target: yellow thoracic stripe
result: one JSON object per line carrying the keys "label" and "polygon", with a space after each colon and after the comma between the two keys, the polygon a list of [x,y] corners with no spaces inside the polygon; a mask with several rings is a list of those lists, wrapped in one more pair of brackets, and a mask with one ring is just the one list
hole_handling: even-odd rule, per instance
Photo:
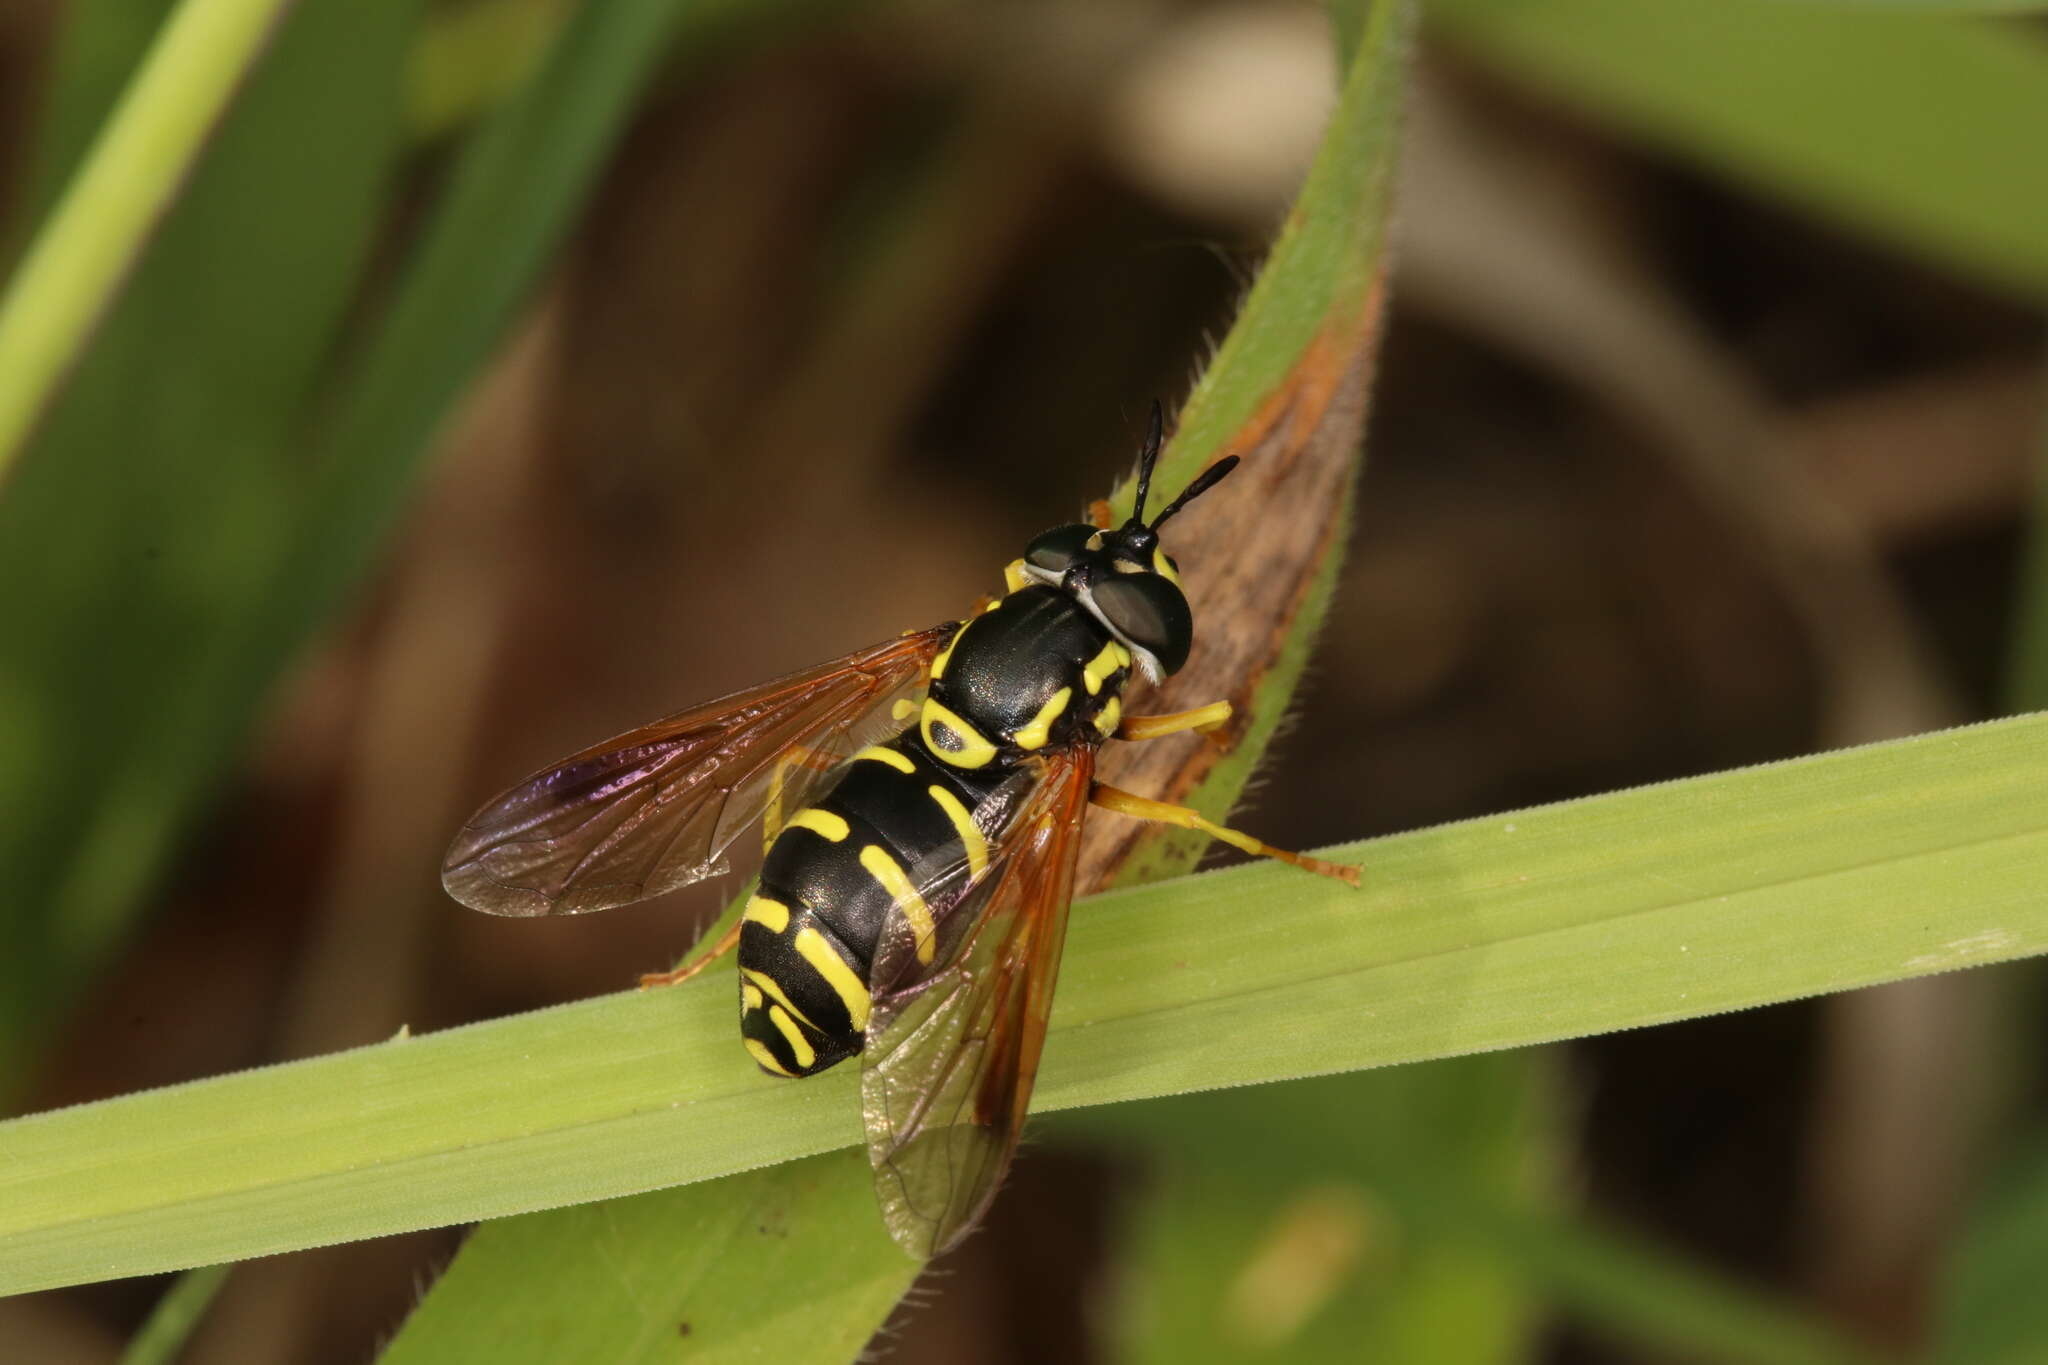
{"label": "yellow thoracic stripe", "polygon": [[806,828],[835,843],[844,840],[848,835],[850,828],[846,820],[841,816],[813,807],[802,810],[789,820],[784,829]]}
{"label": "yellow thoracic stripe", "polygon": [[930,667],[929,678],[935,681],[941,678],[955,648],[967,628],[964,623],[954,634],[946,646],[935,657]]}
{"label": "yellow thoracic stripe", "polygon": [[914,772],[916,766],[908,757],[896,750],[877,745],[865,748],[855,754],[852,761],[856,762],[864,760],[881,762],[905,774]]}
{"label": "yellow thoracic stripe", "polygon": [[802,1010],[798,1009],[772,977],[752,969],[740,968],[744,981],[743,990],[757,990],[774,1000],[796,1018],[814,1029],[818,1027]]}
{"label": "yellow thoracic stripe", "polygon": [[750,898],[743,915],[743,919],[761,924],[771,932],[779,934],[786,931],[790,917],[788,907],[782,903],[767,897],[756,895]]}
{"label": "yellow thoracic stripe", "polygon": [[744,983],[742,988],[743,1012],[761,1008],[764,998],[762,991],[751,983]]}
{"label": "yellow thoracic stripe", "polygon": [[789,1014],[777,1005],[770,1005],[767,1010],[770,1020],[788,1043],[799,1068],[808,1069],[816,1059],[815,1051]]}
{"label": "yellow thoracic stripe", "polygon": [[1099,693],[1107,678],[1120,668],[1128,666],[1131,660],[1129,652],[1119,641],[1111,640],[1084,668],[1083,681],[1087,691],[1091,696]]}
{"label": "yellow thoracic stripe", "polygon": [[846,962],[816,929],[805,927],[796,933],[792,942],[797,951],[841,998],[853,1027],[864,1031],[871,1012],[871,997],[865,985]]}
{"label": "yellow thoracic stripe", "polygon": [[928,794],[948,817],[962,841],[972,877],[979,877],[986,869],[988,862],[988,849],[985,836],[971,814],[953,793],[942,786],[934,784],[928,787]]}
{"label": "yellow thoracic stripe", "polygon": [[890,895],[908,923],[916,939],[916,955],[921,964],[930,964],[934,953],[934,922],[929,909],[898,862],[878,845],[863,846],[859,857],[860,863]]}
{"label": "yellow thoracic stripe", "polygon": [[[936,757],[955,767],[975,769],[985,766],[996,757],[996,746],[986,739],[969,723],[934,699],[927,697],[923,704],[921,719],[921,732],[927,746]],[[939,744],[933,733],[935,725],[941,725],[958,738],[961,748],[951,749]]]}
{"label": "yellow thoracic stripe", "polygon": [[792,1079],[795,1075],[783,1065],[766,1045],[757,1039],[749,1037],[742,1039],[746,1049],[762,1067],[778,1075]]}
{"label": "yellow thoracic stripe", "polygon": [[1099,732],[1105,736],[1113,734],[1121,722],[1121,712],[1120,699],[1112,696],[1097,716],[1094,722]]}
{"label": "yellow thoracic stripe", "polygon": [[1014,743],[1027,750],[1043,747],[1049,738],[1050,728],[1064,710],[1071,698],[1072,691],[1071,687],[1062,687],[1048,698],[1032,721],[1017,730],[1011,737]]}

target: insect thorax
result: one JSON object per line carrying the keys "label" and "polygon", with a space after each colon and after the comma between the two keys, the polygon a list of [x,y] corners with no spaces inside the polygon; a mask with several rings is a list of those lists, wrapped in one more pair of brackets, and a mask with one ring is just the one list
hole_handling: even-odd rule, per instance
{"label": "insect thorax", "polygon": [[1076,602],[1058,589],[1034,584],[1011,593],[965,624],[932,665],[930,690],[918,728],[932,755],[953,766],[970,769],[1013,762],[1032,753],[1100,742],[1114,732],[1121,718],[1121,694],[1131,674],[1132,654]]}

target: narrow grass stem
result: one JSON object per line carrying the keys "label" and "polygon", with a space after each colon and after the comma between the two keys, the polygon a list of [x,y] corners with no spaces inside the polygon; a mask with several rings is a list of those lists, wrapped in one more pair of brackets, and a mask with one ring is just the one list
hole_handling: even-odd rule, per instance
{"label": "narrow grass stem", "polygon": [[59,384],[71,369],[199,155],[236,89],[293,0],[183,0],[164,27],[74,179],[32,243],[0,307],[0,481],[4,479]]}

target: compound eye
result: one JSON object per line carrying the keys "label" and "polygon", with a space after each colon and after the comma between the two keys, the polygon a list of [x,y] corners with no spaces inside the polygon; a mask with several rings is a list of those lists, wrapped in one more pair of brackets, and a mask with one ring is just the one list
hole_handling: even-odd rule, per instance
{"label": "compound eye", "polygon": [[1152,655],[1165,673],[1176,673],[1185,663],[1192,645],[1193,621],[1187,599],[1176,585],[1156,573],[1115,574],[1094,584],[1091,598],[1105,620],[1128,642]]}
{"label": "compound eye", "polygon": [[1030,542],[1024,556],[1027,565],[1055,576],[1063,575],[1077,557],[1089,548],[1087,541],[1097,534],[1095,527],[1084,524],[1071,524],[1043,532]]}

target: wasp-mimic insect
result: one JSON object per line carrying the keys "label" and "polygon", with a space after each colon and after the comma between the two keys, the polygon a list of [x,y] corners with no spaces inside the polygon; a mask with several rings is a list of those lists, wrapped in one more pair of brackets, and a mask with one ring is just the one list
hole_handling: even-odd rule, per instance
{"label": "wasp-mimic insect", "polygon": [[1089,805],[1201,830],[1238,848],[1356,883],[1357,871],[1272,848],[1240,832],[1093,780],[1100,745],[1220,726],[1231,713],[1227,701],[1160,717],[1126,716],[1123,693],[1137,674],[1156,684],[1185,664],[1193,641],[1193,615],[1159,528],[1236,466],[1234,455],[1209,467],[1148,524],[1143,513],[1163,430],[1157,406],[1141,458],[1134,516],[1113,530],[1108,515],[1041,533],[1006,570],[1006,593],[964,622],[948,622],[678,714],[595,746],[535,774],[490,802],[462,829],[443,865],[446,890],[472,908],[512,917],[583,913],[639,901],[723,871],[722,852],[758,817],[767,845],[756,889],[734,929],[698,961],[642,984],[683,981],[738,944],[742,1043],[766,1073],[800,1078],[861,1053],[865,1129],[882,1212],[891,1234],[911,1255],[930,1256],[953,1247],[985,1210],[1015,1150],[1040,1057],[1072,892],[1079,833]]}

